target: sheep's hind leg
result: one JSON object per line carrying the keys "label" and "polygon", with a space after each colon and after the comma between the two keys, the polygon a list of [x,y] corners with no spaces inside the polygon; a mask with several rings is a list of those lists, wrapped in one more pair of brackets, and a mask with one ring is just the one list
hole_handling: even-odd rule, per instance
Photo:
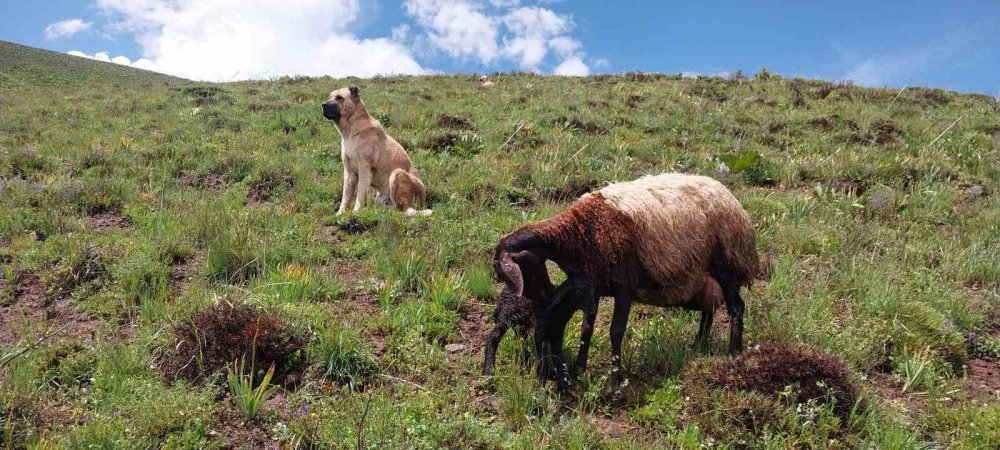
{"label": "sheep's hind leg", "polygon": [[586,372],[589,355],[589,349],[592,338],[597,315],[597,310],[596,305],[593,309],[584,311],[583,320],[581,327],[580,345],[575,366],[574,377]]}
{"label": "sheep's hind leg", "polygon": [[614,308],[610,330],[610,336],[612,348],[612,357],[614,366],[612,376],[612,382],[618,384],[623,380],[624,372],[622,361],[622,345],[624,336],[627,326],[632,300],[630,293],[626,289],[621,289],[615,296],[615,301]]}
{"label": "sheep's hind leg", "polygon": [[694,348],[700,350],[704,350],[707,346],[708,343],[711,338],[711,330],[714,319],[714,309],[706,310],[701,311],[701,315],[698,334],[697,335],[694,344]]}
{"label": "sheep's hind leg", "polygon": [[728,280],[723,285],[725,300],[730,320],[730,335],[729,350],[731,354],[736,354],[743,351],[743,333],[744,325],[743,320],[745,304],[740,294],[738,286]]}

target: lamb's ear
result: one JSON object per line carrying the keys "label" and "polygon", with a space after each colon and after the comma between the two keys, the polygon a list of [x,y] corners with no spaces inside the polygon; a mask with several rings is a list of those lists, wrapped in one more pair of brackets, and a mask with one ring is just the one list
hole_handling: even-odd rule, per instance
{"label": "lamb's ear", "polygon": [[502,280],[512,292],[518,296],[523,295],[523,289],[524,285],[523,278],[520,266],[514,262],[511,256],[508,252],[502,252],[495,261],[496,269],[497,273],[501,275]]}
{"label": "lamb's ear", "polygon": [[359,98],[360,96],[360,89],[357,85],[353,85],[349,87],[349,89],[350,95],[354,98]]}

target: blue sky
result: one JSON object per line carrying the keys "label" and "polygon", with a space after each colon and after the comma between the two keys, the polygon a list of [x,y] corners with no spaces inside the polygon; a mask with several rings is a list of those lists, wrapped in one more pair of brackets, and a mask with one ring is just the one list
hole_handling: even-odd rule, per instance
{"label": "blue sky", "polygon": [[858,84],[873,86],[933,86],[1000,96],[1000,1],[877,1],[801,2],[779,1],[731,2],[492,0],[256,0],[252,2],[233,0],[51,0],[42,2],[3,1],[0,5],[0,40],[104,59],[198,79],[221,80],[259,78],[296,74],[369,76],[380,73],[486,72],[516,70],[573,75],[643,71],[702,74],[754,73],[763,67],[783,75],[835,80],[852,79]]}

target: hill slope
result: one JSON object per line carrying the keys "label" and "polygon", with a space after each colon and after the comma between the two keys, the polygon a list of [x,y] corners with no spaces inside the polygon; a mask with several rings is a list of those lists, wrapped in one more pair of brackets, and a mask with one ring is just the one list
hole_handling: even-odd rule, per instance
{"label": "hill slope", "polygon": [[[190,83],[72,57],[3,45],[0,125],[0,442],[10,446],[170,448],[291,446],[396,448],[695,447],[709,439],[732,448],[830,448],[917,448],[922,444],[959,448],[995,448],[1000,444],[996,362],[1000,356],[1000,150],[994,140],[1000,124],[993,99],[932,89],[880,90],[760,74],[752,79],[686,79],[645,74],[576,78],[500,75],[494,90],[478,90],[472,77],[456,76],[381,78],[367,80],[295,79],[227,84]],[[635,306],[626,345],[627,386],[609,385],[608,299],[604,300],[588,373],[558,398],[518,364],[521,346],[512,335],[501,346],[497,379],[489,386],[477,377],[495,291],[489,259],[496,238],[523,223],[553,215],[579,195],[607,183],[665,171],[709,174],[727,183],[753,217],[765,273],[746,297],[748,349],[764,343],[789,346],[733,361],[724,355],[727,328],[722,322],[707,353],[690,349],[698,320],[684,312]],[[342,180],[338,133],[320,114],[319,104],[331,89],[358,83],[369,109],[408,150],[429,188],[433,217],[411,219],[373,203],[358,215],[334,217]],[[273,361],[284,389],[251,422],[241,417],[222,378],[229,360],[253,351],[261,372]],[[826,397],[807,401],[794,393],[850,384],[862,387],[865,400],[847,416]],[[7,364],[7,356],[35,341],[48,330],[60,332]],[[833,378],[840,360],[852,371],[852,379]],[[833,357],[801,353],[798,344],[812,345]],[[256,304],[263,312],[258,321],[254,312],[225,305]],[[758,360],[745,372],[717,368]],[[566,351],[578,343],[574,324]]]}
{"label": "hill slope", "polygon": [[131,87],[135,88],[183,83],[187,80],[171,76],[120,65],[77,57],[56,52],[0,41],[0,89],[15,89],[76,88],[88,86],[101,86],[118,88]]}

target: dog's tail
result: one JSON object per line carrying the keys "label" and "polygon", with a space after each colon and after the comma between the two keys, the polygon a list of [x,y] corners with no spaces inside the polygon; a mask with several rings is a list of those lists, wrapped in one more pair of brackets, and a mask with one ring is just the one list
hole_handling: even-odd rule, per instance
{"label": "dog's tail", "polygon": [[426,187],[415,173],[408,172],[401,168],[397,168],[391,174],[389,180],[389,191],[391,203],[408,216],[420,215],[421,216],[430,216],[433,210],[427,209],[418,210],[413,207],[417,204],[422,208],[426,206]]}

